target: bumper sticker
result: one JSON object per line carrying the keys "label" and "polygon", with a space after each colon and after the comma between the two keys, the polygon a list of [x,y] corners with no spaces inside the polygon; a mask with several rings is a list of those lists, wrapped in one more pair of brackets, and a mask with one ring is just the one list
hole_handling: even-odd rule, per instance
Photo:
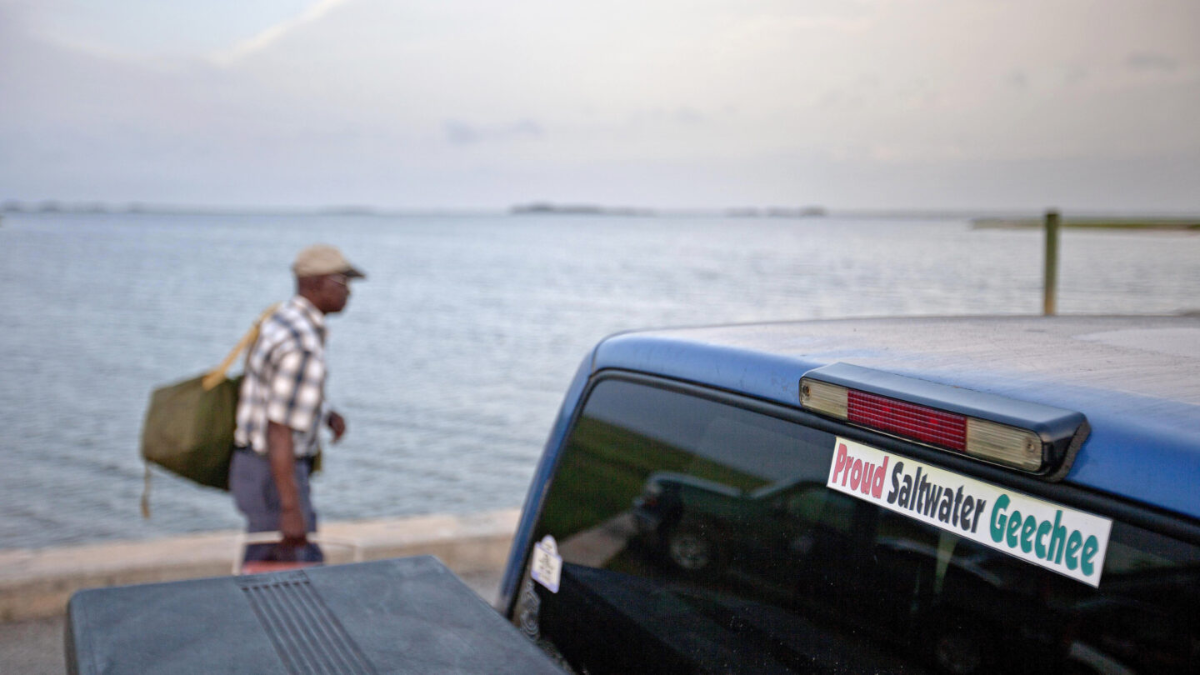
{"label": "bumper sticker", "polygon": [[558,553],[556,541],[551,535],[546,535],[539,543],[535,544],[531,569],[531,575],[534,580],[554,593],[558,593],[562,567],[562,558]]}
{"label": "bumper sticker", "polygon": [[838,437],[826,487],[912,518],[1098,588],[1112,524],[1109,519],[1049,502],[947,470]]}

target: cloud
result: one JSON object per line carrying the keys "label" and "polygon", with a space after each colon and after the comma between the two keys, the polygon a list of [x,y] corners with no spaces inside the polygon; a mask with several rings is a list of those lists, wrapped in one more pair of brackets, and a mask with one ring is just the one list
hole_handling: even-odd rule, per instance
{"label": "cloud", "polygon": [[1129,54],[1126,60],[1126,66],[1133,70],[1144,72],[1164,72],[1168,73],[1176,71],[1180,65],[1177,60],[1169,56],[1159,53],[1147,51],[1140,51]]}
{"label": "cloud", "polygon": [[285,35],[299,27],[319,20],[336,7],[350,0],[321,0],[299,15],[269,27],[249,39],[240,42],[226,50],[222,50],[210,55],[209,60],[215,64],[225,66],[231,65],[245,57],[268,48]]}
{"label": "cloud", "polygon": [[443,125],[446,140],[455,145],[471,145],[486,142],[517,140],[527,140],[541,138],[545,132],[541,124],[531,119],[524,119],[506,124],[480,126],[454,119],[447,119]]}
{"label": "cloud", "polygon": [[1069,85],[1077,85],[1083,83],[1090,77],[1090,73],[1086,68],[1079,66],[1073,66],[1066,71],[1063,80],[1064,84]]}
{"label": "cloud", "polygon": [[697,110],[686,106],[678,109],[675,113],[675,118],[679,123],[688,125],[699,124],[705,122],[705,116]]}

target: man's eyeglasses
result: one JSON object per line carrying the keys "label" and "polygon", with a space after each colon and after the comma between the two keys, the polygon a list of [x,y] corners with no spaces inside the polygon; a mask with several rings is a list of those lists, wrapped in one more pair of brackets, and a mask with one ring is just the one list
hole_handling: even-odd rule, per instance
{"label": "man's eyeglasses", "polygon": [[329,280],[340,285],[344,287],[349,288],[349,279],[346,275],[342,274],[334,274],[327,277]]}

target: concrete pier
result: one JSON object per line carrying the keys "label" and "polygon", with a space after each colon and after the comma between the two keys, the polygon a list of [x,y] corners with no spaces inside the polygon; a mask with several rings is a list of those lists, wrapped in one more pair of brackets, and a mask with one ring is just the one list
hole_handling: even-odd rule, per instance
{"label": "concrete pier", "polygon": [[[239,532],[224,531],[137,542],[123,542],[45,549],[0,550],[0,622],[15,622],[63,615],[70,595],[80,589],[207,577],[231,574],[240,555],[242,540]],[[495,601],[494,577],[497,581],[507,558],[520,511],[515,509],[463,516],[433,515],[407,518],[322,524],[320,534],[330,564],[426,554],[434,555],[468,583],[489,603]]]}

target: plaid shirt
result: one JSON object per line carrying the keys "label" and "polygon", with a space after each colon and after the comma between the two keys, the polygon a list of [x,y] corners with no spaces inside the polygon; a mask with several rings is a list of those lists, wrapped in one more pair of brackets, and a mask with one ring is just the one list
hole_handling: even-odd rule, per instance
{"label": "plaid shirt", "polygon": [[318,431],[323,417],[324,387],[326,372],[324,349],[325,330],[324,317],[307,299],[296,295],[263,321],[258,339],[247,355],[237,412],[236,445],[251,448],[260,455],[267,452],[267,428],[269,420],[293,429],[294,454],[301,458],[315,455],[319,449]]}

